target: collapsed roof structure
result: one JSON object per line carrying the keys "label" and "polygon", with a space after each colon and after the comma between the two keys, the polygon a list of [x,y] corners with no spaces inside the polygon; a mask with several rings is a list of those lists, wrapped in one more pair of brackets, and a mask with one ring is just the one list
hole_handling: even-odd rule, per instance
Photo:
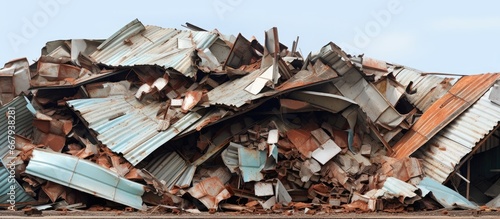
{"label": "collapsed roof structure", "polygon": [[500,89],[500,73],[447,77],[426,73],[404,66],[361,56],[348,55],[334,43],[328,43],[317,52],[304,56],[297,51],[297,39],[290,49],[279,41],[277,27],[265,31],[265,42],[210,31],[188,24],[188,30],[146,26],[136,19],[105,40],[76,39],[51,41],[43,48],[41,57],[31,66],[26,58],[9,61],[0,71],[2,130],[16,130],[1,132],[2,180],[16,179],[0,188],[3,207],[7,207],[11,186],[15,187],[17,207],[72,209],[106,204],[106,200],[140,210],[162,207],[166,211],[198,209],[211,211],[282,212],[292,209],[310,212],[379,211],[397,212],[422,209],[451,208],[475,209],[480,205],[499,207],[500,182],[498,159],[488,159],[499,153]]}

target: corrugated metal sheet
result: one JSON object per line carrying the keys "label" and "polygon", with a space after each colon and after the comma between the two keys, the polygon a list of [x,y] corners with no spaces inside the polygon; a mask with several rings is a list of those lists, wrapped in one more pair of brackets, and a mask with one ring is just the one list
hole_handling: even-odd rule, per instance
{"label": "corrugated metal sheet", "polygon": [[15,185],[15,195],[16,207],[20,207],[24,205],[21,203],[31,202],[35,202],[35,200],[25,192],[20,184],[16,181],[12,183],[9,182],[9,178],[8,178],[10,175],[6,168],[6,167],[0,165],[0,179],[2,183],[0,183],[0,203],[3,204],[7,204],[9,203],[10,195],[6,194],[10,192],[10,186]]}
{"label": "corrugated metal sheet", "polygon": [[203,50],[209,48],[218,38],[218,34],[204,31],[197,31],[179,30],[171,28],[163,28],[155,26],[143,26],[138,20],[134,20],[109,38],[98,47],[98,50],[91,54],[90,56],[100,63],[110,66],[158,65],[167,68],[171,68],[176,70],[187,76],[192,77],[197,72],[192,68],[193,64],[193,56],[197,49]]}
{"label": "corrugated metal sheet", "polygon": [[252,101],[260,98],[264,96],[263,93],[258,94],[254,95],[246,91],[245,92],[245,88],[264,72],[267,68],[254,71],[244,77],[233,80],[234,81],[227,82],[218,86],[207,93],[208,101],[210,105],[224,105],[232,107],[240,107]]}
{"label": "corrugated metal sheet", "polygon": [[495,104],[487,98],[491,90],[486,93],[475,103],[445,128],[441,131],[415,153],[414,156],[422,160],[422,164],[425,174],[429,177],[441,183],[443,183],[454,170],[456,166],[461,160],[465,156],[471,152],[478,142],[482,139],[500,123],[500,105]]}
{"label": "corrugated metal sheet", "polygon": [[80,99],[66,102],[84,118],[87,123],[89,128],[93,130],[97,133],[97,139],[107,146],[114,152],[123,154],[124,158],[134,165],[137,164],[159,147],[174,137],[200,119],[201,115],[195,112],[190,112],[166,130],[161,132],[156,131],[159,122],[156,118],[156,114],[159,108],[160,103],[156,102],[148,104],[144,104],[138,101],[132,96],[120,96],[116,97],[102,98]]}
{"label": "corrugated metal sheet", "polygon": [[174,185],[181,186],[185,184],[191,185],[190,184],[194,175],[194,171],[191,170],[192,166],[186,161],[176,152],[171,152],[164,155],[158,157],[148,164],[145,168],[149,172],[155,176],[159,180],[163,181],[168,189],[172,189]]}
{"label": "corrugated metal sheet", "polygon": [[[389,130],[399,130],[401,129],[394,129],[399,126],[407,127],[404,121],[406,116],[401,115],[378,90],[373,84],[369,83],[363,78],[362,74],[354,65],[349,57],[338,46],[333,43],[330,43],[321,49],[318,55],[313,60],[318,58],[334,69],[341,77],[333,83],[342,95],[353,100],[358,104],[371,120],[379,126]],[[393,134],[389,135],[384,135],[388,138],[392,138]],[[388,141],[391,139],[386,139],[384,140]]]}
{"label": "corrugated metal sheet", "polygon": [[393,147],[394,151],[391,156],[399,159],[409,156],[427,142],[435,135],[478,100],[493,84],[500,76],[500,74],[483,74],[481,75],[472,75],[463,77],[441,98],[432,105],[412,127]]}
{"label": "corrugated metal sheet", "polygon": [[[405,116],[401,115],[373,85],[365,80],[359,72],[352,72],[352,73],[344,75],[341,79],[334,83],[335,86],[344,96],[353,100],[360,106],[370,119],[372,121],[378,125],[387,129],[391,130],[401,125],[405,119]],[[388,142],[390,139],[386,139]]]}
{"label": "corrugated metal sheet", "polygon": [[446,78],[440,77],[433,75],[429,75],[423,76],[421,71],[405,67],[403,67],[393,71],[393,73],[399,83],[406,87],[413,81],[412,87],[415,91],[416,88],[416,93],[412,94],[406,94],[407,98],[410,103],[414,105],[420,110],[424,112],[436,101],[440,98],[452,87],[454,79],[450,78]]}
{"label": "corrugated metal sheet", "polygon": [[25,97],[21,95],[17,97],[13,100],[0,108],[0,117],[3,117],[0,120],[0,130],[2,130],[0,134],[0,157],[2,157],[9,151],[8,144],[8,135],[7,130],[8,125],[7,112],[9,107],[15,107],[15,130],[16,134],[24,136],[31,136],[33,131],[33,125],[32,127],[33,118],[33,114],[28,110],[27,105],[31,105]]}
{"label": "corrugated metal sheet", "polygon": [[[313,67],[313,69],[299,71],[288,80],[284,82],[273,90],[262,92],[255,95],[248,92],[245,89],[248,85],[256,80],[261,74],[267,70],[267,68],[260,69],[252,72],[244,77],[220,85],[207,93],[208,99],[208,103],[211,105],[224,105],[238,108],[255,100],[265,97],[277,95],[284,92],[314,85],[328,82],[338,77],[338,73],[328,66],[319,61],[317,61]],[[340,65],[344,65],[342,60]]]}
{"label": "corrugated metal sheet", "polygon": [[143,209],[142,200],[141,196],[144,194],[144,185],[128,180],[109,170],[94,163],[77,157],[50,151],[35,149],[32,157],[26,169],[26,173],[72,188],[103,198],[138,209]]}
{"label": "corrugated metal sheet", "polygon": [[384,183],[382,189],[386,191],[392,196],[397,197],[412,198],[418,195],[415,192],[418,188],[410,184],[398,179],[394,177],[388,177]]}
{"label": "corrugated metal sheet", "polygon": [[424,177],[417,186],[422,192],[422,196],[426,196],[431,191],[434,199],[438,202],[444,207],[450,209],[458,207],[465,209],[478,209],[477,205],[469,201],[458,193],[440,183],[435,181],[428,177]]}

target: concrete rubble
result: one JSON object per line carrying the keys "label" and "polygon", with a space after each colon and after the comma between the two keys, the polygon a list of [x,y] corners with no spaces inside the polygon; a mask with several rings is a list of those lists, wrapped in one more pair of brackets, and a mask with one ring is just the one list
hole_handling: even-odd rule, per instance
{"label": "concrete rubble", "polygon": [[280,42],[277,27],[265,31],[264,42],[242,36],[225,35],[216,30],[210,31],[188,24],[186,30],[144,25],[136,19],[105,40],[72,39],[47,42],[39,59],[30,65],[26,58],[11,60],[0,70],[2,130],[15,130],[1,132],[2,172],[1,207],[12,210],[11,185],[15,187],[15,209],[93,210],[98,209],[174,213],[207,211],[211,212],[278,213],[289,215],[297,211],[307,214],[349,212],[408,212],[441,209],[499,209],[500,163],[490,155],[499,153],[500,137],[500,73],[455,76],[427,73],[404,66],[367,57],[349,55],[331,41],[314,53],[302,54],[297,50],[298,38],[290,48]]}

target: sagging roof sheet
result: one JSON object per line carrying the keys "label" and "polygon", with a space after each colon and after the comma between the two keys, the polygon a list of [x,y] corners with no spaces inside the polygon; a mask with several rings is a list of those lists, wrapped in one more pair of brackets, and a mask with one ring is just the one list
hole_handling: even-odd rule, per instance
{"label": "sagging roof sheet", "polygon": [[145,104],[138,101],[132,96],[119,96],[117,97],[82,99],[72,100],[67,102],[71,108],[80,113],[81,117],[88,123],[88,127],[97,133],[97,139],[113,151],[117,153],[121,153],[131,164],[136,165],[155,150],[201,118],[201,115],[195,112],[190,112],[166,130],[159,133],[156,128],[159,122],[156,118],[156,114],[160,106],[159,102]]}
{"label": "sagging roof sheet", "polygon": [[482,74],[480,75],[476,75],[464,76],[441,98],[435,102],[430,107],[402,138],[393,146],[394,153],[391,154],[391,157],[398,158],[402,158],[407,157],[417,150],[451,122],[458,116],[478,100],[493,84],[500,76],[500,74]]}
{"label": "sagging roof sheet", "polygon": [[194,65],[193,60],[194,53],[197,49],[203,50],[211,46],[218,38],[218,34],[205,31],[197,31],[179,30],[171,28],[163,28],[155,26],[144,26],[141,22],[136,19],[121,29],[101,44],[90,56],[98,62],[110,66],[158,65],[167,68],[173,69],[187,76],[192,77],[197,72],[191,67]]}
{"label": "sagging roof sheet", "polygon": [[34,149],[32,157],[26,169],[26,173],[72,188],[100,197],[138,209],[143,209],[142,200],[142,196],[145,190],[143,185],[126,179],[111,171],[94,163],[77,157],[39,149]]}
{"label": "sagging roof sheet", "polygon": [[394,77],[395,75],[397,81],[406,87],[412,82],[412,89],[417,92],[413,94],[407,94],[406,96],[409,102],[415,106],[420,110],[424,112],[436,101],[444,95],[452,86],[453,78],[445,78],[433,75],[422,75],[422,72],[420,71],[405,67],[393,71]]}
{"label": "sagging roof sheet", "polygon": [[499,124],[500,120],[500,105],[493,103],[488,99],[491,89],[486,93],[475,103],[445,128],[441,131],[415,153],[414,156],[422,160],[423,169],[427,176],[441,183],[445,181],[454,170],[457,164],[459,164],[463,157],[470,153],[483,138]]}

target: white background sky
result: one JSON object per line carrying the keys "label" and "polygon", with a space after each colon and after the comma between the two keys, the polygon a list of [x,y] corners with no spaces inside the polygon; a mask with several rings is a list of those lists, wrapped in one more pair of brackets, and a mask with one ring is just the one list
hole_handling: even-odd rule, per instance
{"label": "white background sky", "polygon": [[247,39],[254,36],[262,42],[264,31],[274,26],[278,27],[280,41],[290,47],[296,36],[300,36],[299,48],[305,56],[310,52],[318,51],[321,47],[331,41],[353,54],[363,53],[367,56],[405,65],[429,72],[441,72],[467,74],[493,72],[500,72],[500,1],[439,1],[421,0],[406,1],[402,0],[304,1],[222,0],[141,1],[53,0],[33,1],[2,1],[1,24],[2,33],[0,43],[0,63],[19,57],[28,57],[31,63],[40,56],[40,50],[47,41],[72,38],[105,39],[137,17],[143,24],[185,29],[180,25],[189,22],[209,30],[216,28],[222,33],[236,35],[241,32]]}

